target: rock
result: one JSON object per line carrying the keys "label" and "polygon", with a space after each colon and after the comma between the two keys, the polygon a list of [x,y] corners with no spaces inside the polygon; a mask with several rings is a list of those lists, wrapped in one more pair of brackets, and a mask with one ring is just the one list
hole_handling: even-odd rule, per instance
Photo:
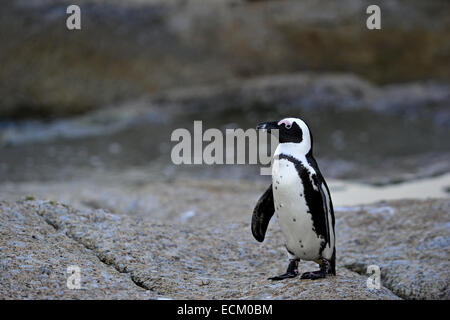
{"label": "rock", "polygon": [[[0,210],[1,226],[1,297],[10,298],[121,298],[125,296],[138,299],[152,298],[163,299],[358,299],[449,299],[449,226],[450,200],[399,200],[352,207],[336,207],[337,251],[337,276],[318,281],[301,281],[297,279],[274,283],[267,281],[267,277],[283,272],[286,267],[286,257],[279,227],[275,221],[271,222],[264,244],[257,243],[252,237],[249,226],[253,201],[257,199],[260,186],[243,182],[239,184],[205,180],[171,185],[157,184],[144,192],[153,195],[155,201],[128,213],[125,205],[115,215],[103,209],[92,210],[75,201],[80,195],[69,191],[75,198],[71,200],[79,209],[53,201],[34,200],[32,196],[17,202],[1,202]],[[66,269],[68,264],[79,264],[83,275],[83,287],[97,289],[76,292],[64,288],[67,280]],[[381,290],[367,288],[368,265],[378,265],[381,270]],[[196,215],[185,221],[180,221],[180,214],[195,206]],[[301,262],[300,272],[313,270],[318,267],[313,263]],[[115,288],[106,293],[105,288],[111,286]],[[33,255],[31,260],[26,261],[27,255]],[[64,192],[62,187],[58,187],[59,193]],[[90,271],[84,276],[83,269]],[[123,178],[124,187],[128,182]]]}
{"label": "rock", "polygon": [[[0,271],[0,299],[148,299],[152,297],[151,293],[135,285],[128,276],[103,263],[82,244],[57,231],[58,226],[55,222],[54,226],[48,223],[38,214],[38,210],[31,210],[22,203],[10,203],[0,202]],[[67,269],[71,266],[79,267],[81,283],[81,289],[69,289],[67,285],[70,274]]]}
{"label": "rock", "polygon": [[[12,203],[2,202],[1,207],[4,228],[8,228],[11,224],[25,229],[26,224],[18,225],[12,212],[18,212],[28,219],[34,219],[34,225],[44,229],[54,237],[60,252],[66,243],[73,244],[72,254],[82,270],[90,270],[83,282],[84,287],[101,287],[83,296],[84,292],[64,289],[66,279],[62,275],[49,286],[44,280],[36,283],[34,274],[3,272],[1,293],[4,298],[40,297],[61,298],[101,298],[104,286],[129,284],[131,280],[137,285],[108,292],[107,298],[119,298],[127,292],[131,298],[173,298],[196,299],[200,298],[225,299],[235,298],[256,299],[379,299],[398,299],[386,287],[379,290],[368,289],[365,284],[365,277],[341,267],[338,276],[321,281],[289,281],[281,283],[270,283],[266,277],[285,268],[285,260],[279,237],[261,246],[251,239],[247,223],[235,223],[223,226],[212,226],[195,228],[187,226],[156,224],[146,219],[138,219],[125,216],[119,217],[102,210],[88,211],[77,211],[63,204],[36,200]],[[33,248],[33,252],[40,257],[50,259],[46,268],[56,270],[54,265],[71,260],[62,255],[55,255],[55,248],[52,252],[46,251],[47,244],[44,240],[44,246]],[[15,268],[33,270],[45,275],[39,267],[39,261],[22,262],[15,258]],[[15,232],[5,229],[3,233],[9,236],[1,241],[12,241],[23,251],[27,246]],[[22,256],[18,249],[10,251],[10,247],[3,245],[2,262],[13,261],[4,258]],[[100,269],[108,270],[107,281],[96,281],[93,264]],[[149,290],[149,295],[139,287]],[[109,265],[121,272],[113,271]]]}
{"label": "rock", "polygon": [[165,176],[178,176],[181,171],[190,172],[197,170],[196,174],[216,178],[246,178],[260,174],[257,166],[167,166],[171,161],[171,149],[177,144],[169,138],[176,128],[185,128],[192,131],[193,119],[202,119],[204,128],[217,128],[223,132],[230,128],[254,129],[256,122],[271,119],[280,119],[288,115],[301,117],[307,121],[314,134],[315,152],[324,174],[329,177],[382,185],[441,175],[450,171],[450,144],[447,138],[450,132],[450,86],[442,83],[420,82],[384,87],[376,86],[354,75],[338,74],[299,73],[295,74],[255,78],[243,81],[230,81],[225,84],[169,90],[147,99],[130,101],[106,110],[99,110],[75,117],[50,121],[24,121],[0,123],[0,180],[67,180],[85,173],[75,171],[87,167],[99,170],[139,166],[153,166],[152,170],[162,170]]}
{"label": "rock", "polygon": [[82,11],[82,30],[70,32],[65,28],[66,8],[72,2],[59,0],[35,1],[9,1],[3,1],[3,9],[0,13],[0,29],[2,33],[2,42],[0,78],[0,117],[18,118],[68,116],[108,106],[118,101],[188,84],[201,85],[229,80],[309,70],[324,72],[351,72],[378,83],[404,82],[425,79],[446,79],[449,73],[448,52],[449,22],[446,18],[445,1],[409,1],[407,6],[400,0],[396,0],[382,6],[382,28],[390,32],[368,31],[365,27],[366,9],[372,2],[345,0],[337,4],[331,0],[311,1],[265,1],[256,3],[232,0],[212,1],[166,1],[158,0],[147,2],[136,0],[127,2],[95,0],[81,0],[77,2]]}
{"label": "rock", "polygon": [[298,72],[289,74],[255,77],[251,79],[230,81],[218,85],[192,86],[164,91],[153,96],[151,100],[156,104],[167,108],[179,105],[179,113],[182,109],[183,114],[201,112],[216,112],[244,110],[250,114],[244,115],[252,119],[255,112],[284,113],[306,113],[316,110],[327,110],[327,112],[351,112],[357,110],[365,110],[392,116],[400,116],[407,120],[422,119],[426,118],[439,127],[450,126],[450,113],[448,106],[450,99],[450,86],[447,82],[429,81],[417,81],[392,85],[378,86],[356,75],[341,73]]}
{"label": "rock", "polygon": [[354,271],[365,273],[368,265],[377,265],[381,268],[382,284],[400,297],[410,299],[450,299],[450,261],[450,199],[443,200],[427,200],[423,201],[407,200],[402,200],[363,206],[349,210],[342,207],[336,214],[337,222],[338,255],[343,265]]}

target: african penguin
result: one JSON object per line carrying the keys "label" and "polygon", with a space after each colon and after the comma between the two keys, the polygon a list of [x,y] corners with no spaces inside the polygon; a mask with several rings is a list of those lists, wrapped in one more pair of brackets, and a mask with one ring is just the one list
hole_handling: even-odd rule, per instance
{"label": "african penguin", "polygon": [[258,125],[256,129],[269,131],[278,130],[279,145],[275,151],[272,167],[272,183],[258,201],[253,212],[251,228],[253,235],[257,241],[262,242],[270,220],[274,213],[277,213],[279,225],[284,237],[289,259],[289,265],[285,274],[269,278],[271,280],[280,280],[299,276],[298,265],[300,259],[314,261],[320,265],[320,270],[316,271],[303,273],[300,279],[316,279],[323,278],[330,274],[335,275],[335,221],[332,201],[328,187],[313,156],[312,145],[312,135],[306,123],[299,118],[286,118],[279,121],[265,122]]}

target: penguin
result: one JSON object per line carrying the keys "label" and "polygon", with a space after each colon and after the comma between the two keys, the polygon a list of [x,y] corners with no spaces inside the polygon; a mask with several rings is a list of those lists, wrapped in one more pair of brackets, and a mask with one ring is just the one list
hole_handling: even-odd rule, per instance
{"label": "penguin", "polygon": [[336,257],[335,242],[335,220],[332,200],[328,186],[320,171],[317,163],[313,156],[313,140],[311,132],[307,124],[299,118],[286,118],[279,121],[262,122],[256,128],[270,133],[274,130],[278,130],[279,144],[275,151],[272,164],[272,183],[257,202],[253,212],[251,224],[252,234],[257,241],[263,242],[269,222],[276,211],[280,228],[284,237],[289,263],[287,271],[283,274],[269,278],[269,280],[281,280],[299,276],[298,266],[300,260],[311,261],[318,263],[320,267],[319,271],[306,272],[301,275],[301,279],[309,279],[314,280],[324,278],[330,275],[336,275],[335,264]]}

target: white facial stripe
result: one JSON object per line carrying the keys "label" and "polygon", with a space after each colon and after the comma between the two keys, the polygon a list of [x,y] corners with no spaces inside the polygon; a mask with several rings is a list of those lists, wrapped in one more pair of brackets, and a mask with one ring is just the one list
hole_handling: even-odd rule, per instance
{"label": "white facial stripe", "polygon": [[292,126],[292,122],[290,121],[288,120],[290,119],[282,119],[284,120],[280,120],[278,123],[278,127],[279,126],[282,124],[286,124],[284,125],[288,127]]}

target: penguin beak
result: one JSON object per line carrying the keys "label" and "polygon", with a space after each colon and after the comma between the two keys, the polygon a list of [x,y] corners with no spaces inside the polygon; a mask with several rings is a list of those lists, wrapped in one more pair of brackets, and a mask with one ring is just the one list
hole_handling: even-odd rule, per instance
{"label": "penguin beak", "polygon": [[277,129],[279,129],[277,121],[270,121],[268,122],[264,122],[257,125],[256,129],[259,130],[265,130],[269,132],[272,130]]}

